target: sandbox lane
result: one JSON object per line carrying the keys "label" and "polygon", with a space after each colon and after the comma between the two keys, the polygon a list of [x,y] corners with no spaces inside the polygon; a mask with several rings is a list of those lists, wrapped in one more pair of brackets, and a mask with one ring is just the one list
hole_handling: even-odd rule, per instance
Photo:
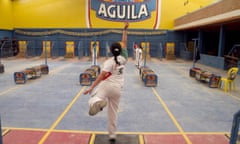
{"label": "sandbox lane", "polygon": [[[148,132],[174,132],[178,131],[174,124],[171,121],[171,120],[167,114],[163,107],[158,101],[156,97],[153,92],[151,87],[145,87],[143,82],[139,74],[139,70],[135,67],[134,63],[130,63],[127,65],[126,72],[125,82],[122,101],[122,107],[121,107],[124,111],[124,113],[120,113],[120,121],[124,127],[125,131],[132,131],[139,132],[137,131]],[[120,127],[121,129],[121,125],[120,123]]]}
{"label": "sandbox lane", "polygon": [[59,123],[70,109],[71,109],[72,106],[81,95],[85,89],[85,87],[83,87],[79,92],[67,106],[64,110],[59,116],[56,120],[51,126],[47,132],[41,139],[39,142],[39,144],[43,144],[46,140],[52,131],[56,128]]}
{"label": "sandbox lane", "polygon": [[8,60],[4,59],[3,61],[5,68],[5,72],[0,75],[0,96],[7,92],[8,92],[15,89],[19,87],[20,86],[14,87],[16,86],[14,81],[14,77],[13,76],[14,72],[23,70],[24,69],[28,67],[31,67],[36,65],[39,64],[39,61],[33,61],[30,59],[12,59]]}
{"label": "sandbox lane", "polygon": [[27,68],[29,68],[43,64],[43,60],[41,59],[31,58],[27,59],[23,59],[7,58],[9,59],[4,59],[3,62],[5,67],[5,71],[4,73],[0,75],[0,96],[15,89],[19,88],[20,85],[16,85],[14,81],[14,72],[18,72],[23,70]]}
{"label": "sandbox lane", "polygon": [[[23,86],[24,84],[22,85],[15,84],[14,79],[13,73],[17,71],[20,71],[28,67],[34,66],[35,65],[40,63],[38,62],[34,63],[26,60],[21,60],[19,63],[17,60],[9,62],[11,63],[11,67],[13,67],[9,72],[2,74],[1,73],[0,80],[0,96],[15,90]],[[49,73],[49,74],[53,74],[56,73],[61,70],[68,65],[69,65],[68,63],[64,64],[58,63],[53,63],[49,65],[50,72]],[[42,77],[46,77],[45,75],[41,77],[35,80],[28,80],[28,83],[26,84],[25,85],[27,85],[27,84],[31,84],[31,82],[36,82],[43,78]]]}
{"label": "sandbox lane", "polygon": [[43,59],[35,58],[21,59],[11,58],[7,58],[9,59],[4,59],[2,63],[4,64],[5,70],[4,75],[5,73],[7,74],[11,74],[17,71],[23,70],[23,69],[39,65],[44,64],[44,60]]}
{"label": "sandbox lane", "polygon": [[[166,112],[164,112],[162,107],[157,100],[152,91],[151,88],[145,87],[144,86],[137,72],[136,73],[136,68],[133,63],[129,62],[126,67],[125,82],[123,90],[123,94],[121,100],[119,108],[119,114],[118,129],[119,131],[136,132],[142,131],[144,132],[172,131],[176,132],[178,130],[171,121]],[[107,131],[107,109],[105,109],[95,117],[90,117],[88,114],[88,103],[89,95],[84,95],[78,99],[71,109],[62,120],[57,127],[57,129],[69,129],[73,130],[94,131]]]}
{"label": "sandbox lane", "polygon": [[[51,123],[63,109],[63,108],[75,94],[79,89],[79,84],[77,84],[79,74],[79,70],[76,69],[80,66],[73,63],[53,63],[49,65],[54,65],[55,68],[50,70],[52,71],[49,74],[39,79],[31,81],[23,85],[15,85],[17,88],[11,91],[7,91],[0,96],[0,112],[3,118],[3,125],[6,127],[15,127],[38,128],[48,128]],[[73,71],[72,74],[68,72]]]}
{"label": "sandbox lane", "polygon": [[155,95],[158,99],[161,104],[166,112],[167,112],[172,121],[179,131],[180,133],[183,137],[187,144],[192,144],[192,143],[185,132],[184,131],[182,127],[179,123],[178,121],[168,107],[161,97],[157,92],[155,88],[152,88],[153,91]]}
{"label": "sandbox lane", "polygon": [[227,94],[216,88],[210,88],[206,85],[189,77],[187,70],[185,73],[181,70],[186,69],[186,70],[191,66],[180,63],[172,63],[171,65],[167,63],[160,63],[159,65],[153,64],[155,69],[159,76],[159,87],[156,88],[156,90],[161,96],[164,101],[174,115],[185,131],[190,132],[223,132],[227,133],[230,132],[232,121],[232,117],[234,113],[239,107],[240,102]]}

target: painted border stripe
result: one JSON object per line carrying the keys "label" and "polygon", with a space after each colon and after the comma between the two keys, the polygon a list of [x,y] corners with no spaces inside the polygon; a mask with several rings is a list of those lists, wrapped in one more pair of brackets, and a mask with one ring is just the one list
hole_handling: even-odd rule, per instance
{"label": "painted border stripe", "polygon": [[[53,132],[54,132],[75,133],[92,134],[108,134],[108,132],[104,131],[92,131],[76,130],[62,130],[54,129]],[[169,135],[174,134],[172,135],[181,134],[180,132],[123,132],[119,131],[119,132],[116,133],[119,134],[136,134],[141,135],[154,134],[159,135],[157,134],[162,135]],[[198,135],[198,134],[203,135],[230,135],[230,132],[226,132],[228,131],[224,132],[185,132],[185,134],[189,134]],[[8,129],[9,131],[14,130],[37,131],[41,131],[45,132],[49,130],[47,129],[31,128],[25,128],[9,127],[2,127],[2,128],[7,130]]]}
{"label": "painted border stripe", "polygon": [[95,142],[96,134],[92,134],[90,139],[89,144],[94,144]]}
{"label": "painted border stripe", "polygon": [[139,144],[144,144],[144,136],[141,134],[139,134]]}
{"label": "painted border stripe", "polygon": [[6,90],[1,92],[0,95],[0,96],[12,91],[13,91],[21,87],[22,87],[22,85],[18,85],[13,87],[12,87]]}
{"label": "painted border stripe", "polygon": [[5,129],[7,130],[3,130],[2,135],[3,136],[4,136],[11,131],[9,130],[11,129]]}

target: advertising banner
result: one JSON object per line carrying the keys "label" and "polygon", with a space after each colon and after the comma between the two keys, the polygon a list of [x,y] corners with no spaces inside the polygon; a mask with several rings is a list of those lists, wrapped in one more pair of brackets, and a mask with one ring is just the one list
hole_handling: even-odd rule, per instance
{"label": "advertising banner", "polygon": [[161,6],[160,4],[161,0],[87,0],[86,8],[87,10],[86,15],[87,13],[86,19],[87,27],[90,28],[99,28],[109,26],[109,27],[120,28],[123,26],[118,23],[124,22],[128,22],[133,23],[134,27],[139,28],[156,29],[159,27],[160,21],[160,10]]}

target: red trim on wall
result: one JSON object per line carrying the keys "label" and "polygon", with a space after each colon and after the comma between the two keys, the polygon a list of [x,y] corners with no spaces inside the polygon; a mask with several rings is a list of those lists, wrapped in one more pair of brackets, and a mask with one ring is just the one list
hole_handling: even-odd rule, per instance
{"label": "red trim on wall", "polygon": [[157,15],[156,13],[155,23],[153,28],[156,29],[157,27],[157,25],[159,17],[158,8],[159,10],[159,0],[156,0],[157,5],[156,6],[156,11]]}
{"label": "red trim on wall", "polygon": [[90,1],[92,0],[88,0],[88,17],[89,27],[92,28],[91,18],[90,14],[91,6],[91,2]]}

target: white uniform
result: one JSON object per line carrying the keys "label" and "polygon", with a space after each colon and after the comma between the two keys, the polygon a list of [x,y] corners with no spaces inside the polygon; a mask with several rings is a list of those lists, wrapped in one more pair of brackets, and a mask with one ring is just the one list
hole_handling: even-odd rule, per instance
{"label": "white uniform", "polygon": [[97,65],[97,52],[96,48],[93,48],[92,51],[92,65]]}
{"label": "white uniform", "polygon": [[127,61],[123,56],[118,56],[117,58],[121,65],[117,65],[113,57],[104,62],[103,69],[101,70],[108,72],[109,76],[98,85],[93,93],[93,97],[89,100],[89,105],[93,105],[96,102],[100,100],[104,100],[108,102],[108,129],[110,136],[115,134],[115,133],[117,129],[117,114],[118,106],[120,101],[122,86],[123,88],[124,78],[124,73],[125,65]]}
{"label": "white uniform", "polygon": [[139,50],[138,46],[135,50],[135,64],[137,67],[138,63],[139,51]]}
{"label": "white uniform", "polygon": [[141,48],[137,48],[136,51],[136,65],[139,69],[142,65],[142,49]]}

